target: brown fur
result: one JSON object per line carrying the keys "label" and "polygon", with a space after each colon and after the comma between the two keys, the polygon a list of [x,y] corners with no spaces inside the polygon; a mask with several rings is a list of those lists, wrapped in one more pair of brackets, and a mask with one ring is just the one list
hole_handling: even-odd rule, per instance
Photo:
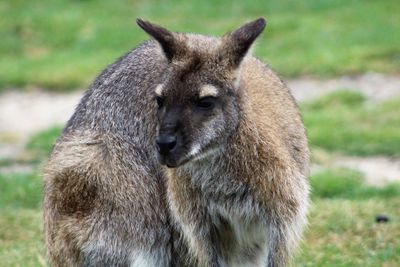
{"label": "brown fur", "polygon": [[[159,136],[177,136],[177,146],[169,153],[162,152],[162,162],[172,168],[166,169],[169,201],[174,218],[180,226],[193,254],[201,266],[286,266],[290,261],[306,220],[309,186],[307,181],[309,156],[306,134],[297,106],[285,85],[269,68],[252,56],[244,57],[251,44],[262,30],[259,20],[248,24],[218,40],[196,35],[176,35],[177,39],[184,40],[185,56],[179,55],[179,60],[172,58],[170,75],[162,82],[162,104],[159,111]],[[194,107],[191,100],[201,94],[201,88],[208,84],[219,87],[219,94],[214,101],[216,106],[205,115]]]}

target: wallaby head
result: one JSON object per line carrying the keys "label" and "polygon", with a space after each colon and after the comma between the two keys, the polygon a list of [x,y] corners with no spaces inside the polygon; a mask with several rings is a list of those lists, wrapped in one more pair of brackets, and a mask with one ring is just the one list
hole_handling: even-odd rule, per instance
{"label": "wallaby head", "polygon": [[238,84],[240,65],[247,52],[255,40],[265,28],[266,22],[261,18],[244,25],[238,29],[219,38],[213,38],[199,35],[175,33],[159,26],[139,19],[137,21],[138,25],[155,39],[160,45],[168,61],[168,67],[155,90],[155,100],[158,104],[158,133],[156,142],[161,163],[171,167],[176,167],[200,158],[219,148],[225,144],[238,125],[240,116],[240,97],[241,93]]}

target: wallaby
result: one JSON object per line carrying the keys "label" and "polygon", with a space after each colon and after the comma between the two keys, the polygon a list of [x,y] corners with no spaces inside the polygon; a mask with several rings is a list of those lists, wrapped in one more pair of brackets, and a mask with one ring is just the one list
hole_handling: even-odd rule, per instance
{"label": "wallaby", "polygon": [[46,241],[51,265],[56,266],[286,266],[306,221],[308,197],[307,167],[308,163],[307,139],[298,109],[287,88],[269,68],[247,53],[251,45],[265,27],[265,20],[259,19],[219,39],[193,34],[173,33],[159,26],[138,19],[138,25],[156,39],[144,43],[108,67],[88,89],[56,144],[44,172],[45,182],[44,214]]}
{"label": "wallaby", "polygon": [[308,168],[309,152],[305,130],[296,104],[287,87],[264,63],[247,53],[252,44],[265,28],[266,22],[261,18],[245,25],[221,38],[213,38],[200,35],[175,33],[154,24],[139,20],[138,25],[158,41],[169,63],[161,76],[152,76],[158,83],[154,90],[155,98],[158,105],[157,142],[159,160],[165,167],[167,178],[167,194],[173,219],[180,228],[198,266],[288,266],[306,221],[309,198]]}

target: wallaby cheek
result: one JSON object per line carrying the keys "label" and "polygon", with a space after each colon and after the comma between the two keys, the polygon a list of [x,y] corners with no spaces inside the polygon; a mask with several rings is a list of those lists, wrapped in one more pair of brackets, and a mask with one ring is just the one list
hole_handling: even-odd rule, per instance
{"label": "wallaby cheek", "polygon": [[214,147],[216,143],[219,143],[225,139],[225,133],[226,125],[223,116],[218,116],[209,121],[203,125],[198,134],[198,137],[199,143],[202,147],[206,147],[210,145],[214,145]]}

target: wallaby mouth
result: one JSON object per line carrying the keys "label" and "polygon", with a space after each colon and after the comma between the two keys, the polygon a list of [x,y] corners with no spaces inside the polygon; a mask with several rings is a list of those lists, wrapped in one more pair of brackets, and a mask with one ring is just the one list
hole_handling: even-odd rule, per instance
{"label": "wallaby mouth", "polygon": [[176,168],[182,166],[191,161],[191,158],[186,158],[177,161],[169,158],[163,158],[165,159],[160,159],[160,164],[163,165],[167,166],[169,168]]}
{"label": "wallaby mouth", "polygon": [[158,154],[158,159],[159,157],[160,164],[165,165],[170,168],[173,168],[178,166],[178,162],[179,162],[177,153],[178,153],[177,135],[174,133],[162,133],[157,137],[156,142]]}
{"label": "wallaby mouth", "polygon": [[159,155],[159,161],[161,165],[164,165],[168,167],[169,168],[175,168],[179,166],[177,162],[174,160],[170,158],[165,156]]}
{"label": "wallaby mouth", "polygon": [[167,166],[169,168],[176,168],[181,166],[185,164],[191,160],[193,158],[183,156],[178,152],[180,151],[173,151],[169,153],[165,154],[160,153],[160,151],[156,154],[158,154],[158,159],[160,164],[163,165]]}

